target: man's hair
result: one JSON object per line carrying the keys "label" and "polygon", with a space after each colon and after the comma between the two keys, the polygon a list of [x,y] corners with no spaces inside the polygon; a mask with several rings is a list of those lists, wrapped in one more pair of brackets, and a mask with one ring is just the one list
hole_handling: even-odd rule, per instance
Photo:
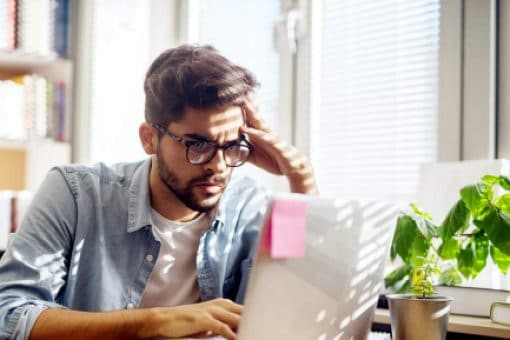
{"label": "man's hair", "polygon": [[145,97],[145,118],[147,122],[156,123],[166,126],[183,118],[185,109],[189,107],[196,109],[211,109],[234,105],[241,105],[243,100],[248,93],[253,91],[258,85],[257,81],[250,71],[233,63],[221,55],[214,47],[208,45],[202,46],[183,45],[163,52],[152,64],[147,72],[144,84]]}

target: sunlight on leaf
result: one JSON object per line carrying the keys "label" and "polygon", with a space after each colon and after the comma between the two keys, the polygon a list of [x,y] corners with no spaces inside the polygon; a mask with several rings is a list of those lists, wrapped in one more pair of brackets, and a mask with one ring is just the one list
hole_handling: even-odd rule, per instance
{"label": "sunlight on leaf", "polygon": [[444,259],[455,259],[457,256],[460,250],[460,242],[455,239],[447,239],[442,243],[438,250],[438,254]]}
{"label": "sunlight on leaf", "polygon": [[453,207],[449,212],[447,216],[439,228],[439,233],[442,239],[449,239],[458,231],[462,231],[466,230],[469,225],[470,213],[465,204],[463,200],[459,200]]}
{"label": "sunlight on leaf", "polygon": [[499,176],[498,184],[504,189],[508,191],[510,191],[510,179],[507,177],[500,175],[502,176]]}
{"label": "sunlight on leaf", "polygon": [[502,195],[496,200],[495,205],[497,207],[507,214],[510,214],[510,194],[506,194]]}
{"label": "sunlight on leaf", "polygon": [[493,260],[493,261],[498,267],[501,271],[505,276],[507,272],[510,267],[510,256],[508,256],[492,245],[490,247],[490,255]]}

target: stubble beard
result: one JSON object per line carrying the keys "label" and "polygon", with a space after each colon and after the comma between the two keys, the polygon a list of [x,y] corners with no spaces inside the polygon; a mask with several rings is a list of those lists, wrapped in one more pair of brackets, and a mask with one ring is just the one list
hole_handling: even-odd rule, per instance
{"label": "stubble beard", "polygon": [[[179,180],[175,173],[171,171],[160,152],[160,148],[157,149],[157,158],[159,177],[160,179],[165,185],[185,206],[194,211],[202,213],[207,213],[213,210],[218,204],[226,186],[228,183],[228,177],[224,178],[220,176],[216,176],[212,173],[207,173],[202,176],[190,179],[182,189],[179,188]],[[196,183],[209,181],[213,179],[223,184],[223,189],[219,194],[211,195],[211,197],[201,199],[192,191],[196,184]],[[213,200],[211,199],[217,197]]]}

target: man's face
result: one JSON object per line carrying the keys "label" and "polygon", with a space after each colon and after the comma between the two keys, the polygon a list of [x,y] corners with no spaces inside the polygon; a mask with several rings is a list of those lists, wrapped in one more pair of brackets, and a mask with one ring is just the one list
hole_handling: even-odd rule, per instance
{"label": "man's face", "polygon": [[[157,154],[158,174],[160,179],[169,190],[175,194],[180,201],[190,209],[201,212],[208,212],[216,206],[228,182],[233,169],[226,166],[222,149],[218,150],[212,159],[208,163],[201,165],[191,165],[186,158],[186,146],[173,139],[165,133],[158,141]],[[172,133],[189,142],[198,138],[215,142],[221,145],[225,143],[239,139],[239,129],[243,124],[242,109],[238,106],[231,106],[227,108],[209,110],[205,111],[187,108],[184,117],[181,121],[172,123],[166,128]]]}

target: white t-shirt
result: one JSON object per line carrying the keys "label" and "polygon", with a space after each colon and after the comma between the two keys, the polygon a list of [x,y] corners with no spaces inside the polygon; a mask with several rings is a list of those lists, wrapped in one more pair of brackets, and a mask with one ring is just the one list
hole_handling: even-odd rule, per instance
{"label": "white t-shirt", "polygon": [[210,227],[211,219],[210,215],[204,213],[194,220],[187,222],[178,222],[166,219],[152,208],[153,234],[161,243],[159,255],[142,296],[140,304],[140,308],[157,307],[164,307],[195,303],[199,301],[200,295],[197,279],[196,268],[196,257],[200,239],[203,233]]}

